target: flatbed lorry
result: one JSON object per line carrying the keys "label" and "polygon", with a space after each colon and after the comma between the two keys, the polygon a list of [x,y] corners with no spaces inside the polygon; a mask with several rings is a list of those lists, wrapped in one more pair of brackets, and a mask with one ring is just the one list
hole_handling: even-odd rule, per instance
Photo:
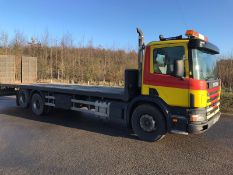
{"label": "flatbed lorry", "polygon": [[181,36],[166,38],[160,35],[159,41],[154,41],[145,45],[143,33],[139,28],[137,31],[139,36],[138,63],[138,69],[125,70],[125,88],[84,86],[67,84],[66,85],[56,84],[0,84],[0,94],[5,95],[16,94],[16,102],[19,107],[26,108],[30,107],[33,113],[37,115],[42,115],[49,112],[53,108],[59,108],[68,110],[79,111],[94,114],[93,116],[99,117],[103,119],[122,122],[137,135],[140,139],[148,141],[155,141],[164,137],[166,133],[186,134],[184,135],[202,133],[208,129],[218,121],[221,115],[219,107],[220,103],[221,82],[216,76],[216,54],[219,54],[219,50],[216,46],[209,42],[206,37],[192,30],[186,31],[186,38]]}

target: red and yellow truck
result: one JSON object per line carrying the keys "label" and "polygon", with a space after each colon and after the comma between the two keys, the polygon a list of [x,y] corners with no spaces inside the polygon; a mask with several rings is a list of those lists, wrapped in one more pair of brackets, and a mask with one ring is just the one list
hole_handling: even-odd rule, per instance
{"label": "red and yellow truck", "polygon": [[220,85],[221,83],[216,74],[217,54],[219,54],[219,49],[214,45],[208,41],[208,38],[192,30],[188,30],[184,39],[181,35],[176,37],[166,38],[161,35],[159,37],[159,41],[154,41],[145,45],[142,31],[137,29],[139,36],[138,63],[138,70],[125,70],[125,88],[101,87],[84,86],[76,85],[44,84],[0,84],[2,94],[16,94],[16,99],[18,106],[25,108],[30,107],[33,113],[37,115],[42,115],[54,108],[59,108],[90,113],[97,117],[108,120],[122,122],[136,134],[141,140],[153,141],[161,139],[167,133],[187,134],[191,133],[201,133],[207,130],[219,120],[220,114],[219,103],[221,89]]}

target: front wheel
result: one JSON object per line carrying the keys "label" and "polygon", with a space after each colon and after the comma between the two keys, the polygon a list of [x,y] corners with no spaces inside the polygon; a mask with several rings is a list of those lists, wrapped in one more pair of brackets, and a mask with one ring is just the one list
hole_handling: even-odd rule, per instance
{"label": "front wheel", "polygon": [[141,105],[137,107],[136,108],[133,113],[132,116],[131,120],[132,126],[134,132],[141,140],[150,141],[156,141],[163,138],[165,135],[166,134],[165,119],[162,113],[155,107],[154,106],[145,104],[146,105]]}

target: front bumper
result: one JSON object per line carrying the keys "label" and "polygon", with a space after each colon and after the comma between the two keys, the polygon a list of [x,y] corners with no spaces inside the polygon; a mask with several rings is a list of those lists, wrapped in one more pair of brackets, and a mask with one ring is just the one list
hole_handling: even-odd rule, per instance
{"label": "front bumper", "polygon": [[189,124],[188,125],[188,133],[197,134],[199,134],[205,132],[207,130],[216,123],[219,119],[221,115],[221,113],[219,112],[217,113],[207,121],[203,123],[199,124],[193,124],[195,123]]}

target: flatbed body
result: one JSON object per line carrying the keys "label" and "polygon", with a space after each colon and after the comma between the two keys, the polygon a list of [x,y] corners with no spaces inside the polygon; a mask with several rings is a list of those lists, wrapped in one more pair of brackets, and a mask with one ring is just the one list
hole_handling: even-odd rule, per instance
{"label": "flatbed body", "polygon": [[74,95],[93,97],[111,100],[127,101],[139,93],[138,90],[137,85],[138,71],[136,70],[127,70],[125,73],[125,86],[121,88],[121,87],[96,86],[88,86],[76,84],[68,84],[40,83],[33,83],[29,84],[15,83],[9,84],[11,83],[0,83],[0,87],[2,90],[5,89],[25,89],[35,91],[41,91],[51,93],[67,94]]}
{"label": "flatbed body", "polygon": [[[119,87],[95,86],[87,86],[75,84],[62,84],[36,83],[28,84],[14,83],[10,84],[6,83],[4,84],[0,84],[0,95],[4,96],[9,95],[16,95],[17,99],[17,104],[22,107],[22,106],[27,107],[30,105],[32,98],[34,94],[39,94],[43,98],[43,102],[46,107],[53,108],[59,108],[69,110],[79,111],[84,112],[95,114],[95,116],[107,119],[120,120],[124,119],[127,107],[130,102],[135,96],[140,95],[137,86],[137,80],[138,70],[129,70],[125,72],[125,86],[121,88]],[[23,96],[23,100],[21,99]]]}
{"label": "flatbed body", "polygon": [[29,89],[34,90],[51,92],[58,93],[70,94],[77,95],[91,96],[96,97],[100,97],[104,98],[120,100],[124,101],[128,99],[126,94],[124,88],[116,87],[94,86],[87,86],[75,84],[49,84],[40,83],[36,84],[1,84],[0,86],[3,87],[8,87],[24,89]]}
{"label": "flatbed body", "polygon": [[[20,91],[25,93],[25,99],[31,99],[27,102],[31,101],[33,94],[38,93],[43,97],[45,106],[52,108],[57,108],[82,112],[94,114],[94,116],[105,119],[119,120],[123,117],[127,102],[129,99],[128,93],[126,93],[125,88],[111,87],[91,86],[87,86],[68,84],[45,84],[40,83],[36,84],[0,84],[1,92],[2,96],[11,95],[15,95],[18,97],[17,93]],[[17,99],[17,104],[19,103],[19,99]]]}

